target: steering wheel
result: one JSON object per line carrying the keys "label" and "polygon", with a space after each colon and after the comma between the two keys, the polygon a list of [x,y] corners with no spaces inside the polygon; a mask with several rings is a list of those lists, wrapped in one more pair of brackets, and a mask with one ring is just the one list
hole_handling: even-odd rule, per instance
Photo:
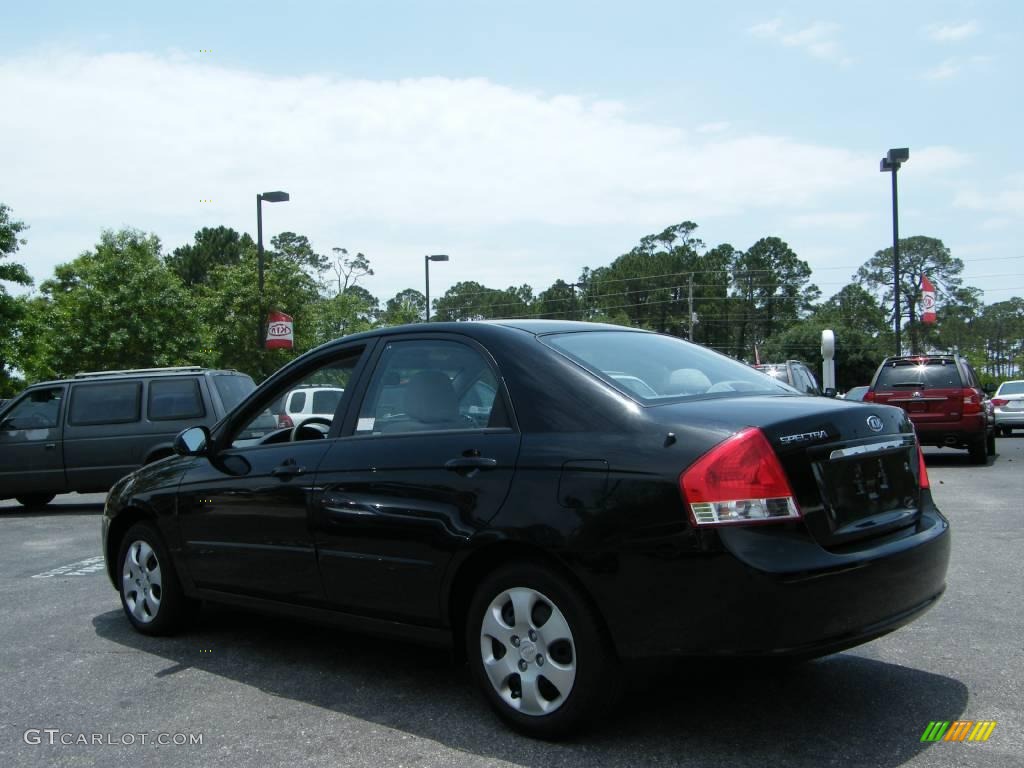
{"label": "steering wheel", "polygon": [[322,431],[318,429],[313,431],[319,434],[319,439],[324,439],[332,424],[332,419],[321,416],[313,416],[306,419],[296,422],[291,431],[289,438],[289,442],[294,442],[299,440],[299,432],[305,428],[314,424],[321,424],[326,425],[329,429]]}

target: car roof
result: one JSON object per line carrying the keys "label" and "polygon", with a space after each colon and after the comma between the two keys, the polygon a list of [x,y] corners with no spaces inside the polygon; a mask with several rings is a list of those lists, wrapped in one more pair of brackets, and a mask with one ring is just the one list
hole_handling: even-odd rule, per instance
{"label": "car roof", "polygon": [[143,369],[123,371],[97,372],[86,375],[79,374],[71,377],[42,381],[30,385],[25,389],[62,384],[89,382],[102,382],[132,380],[148,378],[164,378],[203,375],[211,373],[226,375],[248,375],[233,369],[210,369],[197,367],[178,370]]}

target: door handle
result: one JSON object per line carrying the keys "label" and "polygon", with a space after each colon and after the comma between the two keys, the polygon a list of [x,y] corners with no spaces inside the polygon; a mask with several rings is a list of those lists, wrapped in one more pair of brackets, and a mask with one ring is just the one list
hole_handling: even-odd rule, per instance
{"label": "door handle", "polygon": [[45,444],[44,445],[44,450],[53,450],[57,447],[55,443],[47,443]]}
{"label": "door handle", "polygon": [[271,471],[271,475],[283,479],[289,479],[295,476],[301,475],[305,473],[305,467],[299,466],[291,459],[276,467]]}
{"label": "door handle", "polygon": [[478,456],[464,456],[448,460],[445,464],[445,469],[470,476],[480,470],[494,469],[497,465],[497,460],[493,458],[482,457]]}

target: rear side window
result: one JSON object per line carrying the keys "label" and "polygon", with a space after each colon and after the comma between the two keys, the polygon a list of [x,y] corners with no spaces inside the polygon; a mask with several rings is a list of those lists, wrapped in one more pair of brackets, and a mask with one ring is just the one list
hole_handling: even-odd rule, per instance
{"label": "rear side window", "polygon": [[912,388],[957,388],[962,386],[960,374],[954,362],[940,360],[919,362],[915,361],[900,361],[884,366],[879,373],[875,389]]}
{"label": "rear side window", "polygon": [[306,400],[306,392],[294,392],[291,397],[290,406],[288,410],[292,412],[302,412],[304,408]]}
{"label": "rear side window", "polygon": [[226,411],[231,411],[256,388],[255,384],[249,376],[242,374],[213,374],[212,379]]}
{"label": "rear side window", "polygon": [[73,388],[71,399],[69,422],[74,425],[91,425],[135,422],[139,420],[141,382],[114,382],[101,384],[78,385]]}
{"label": "rear side window", "polygon": [[315,414],[326,414],[333,415],[336,411],[344,390],[338,389],[336,390],[320,390],[313,393],[312,404],[312,412]]}
{"label": "rear side window", "polygon": [[202,418],[205,412],[197,380],[189,378],[185,379],[157,380],[151,381],[149,387],[148,412],[150,420],[176,420]]}

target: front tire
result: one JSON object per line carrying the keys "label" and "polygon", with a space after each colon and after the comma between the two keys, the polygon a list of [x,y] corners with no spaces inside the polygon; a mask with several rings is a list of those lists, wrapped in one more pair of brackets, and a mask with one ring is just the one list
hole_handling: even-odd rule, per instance
{"label": "front tire", "polygon": [[149,635],[169,635],[181,629],[193,613],[196,603],[185,596],[170,556],[155,525],[148,522],[141,522],[132,526],[123,538],[119,551],[118,562],[119,593],[126,616],[137,631]]}
{"label": "front tire", "polygon": [[23,506],[29,509],[40,509],[45,507],[55,498],[55,494],[39,493],[33,493],[14,497]]}
{"label": "front tire", "polygon": [[491,707],[508,725],[527,736],[545,739],[559,739],[573,734],[613,708],[621,687],[620,665],[594,611],[577,588],[553,572],[538,565],[525,563],[501,567],[485,579],[477,590],[470,605],[466,623],[466,649],[473,676]]}

